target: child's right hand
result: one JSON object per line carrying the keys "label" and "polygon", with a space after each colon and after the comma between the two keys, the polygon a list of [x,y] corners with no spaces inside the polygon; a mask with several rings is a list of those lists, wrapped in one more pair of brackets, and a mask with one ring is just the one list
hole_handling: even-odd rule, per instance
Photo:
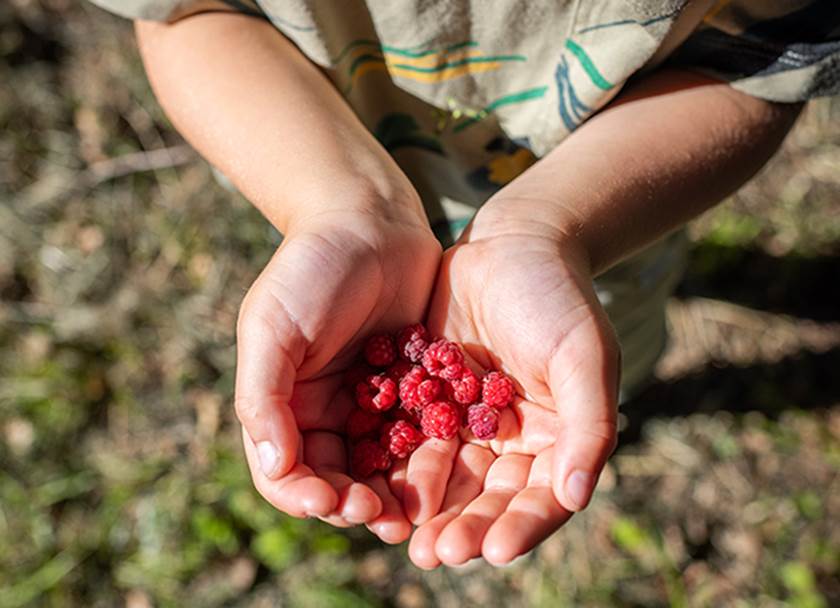
{"label": "child's right hand", "polygon": [[242,305],[238,326],[238,363],[236,379],[236,412],[242,424],[247,459],[256,489],[276,508],[294,516],[317,516],[338,527],[364,523],[385,542],[403,542],[412,531],[401,506],[380,474],[360,484],[347,476],[347,452],[344,433],[347,416],[354,406],[349,392],[341,390],[344,373],[357,354],[360,340],[379,330],[391,331],[423,317],[439,265],[440,247],[425,222],[363,215],[356,211],[331,211],[297,223],[249,291]]}

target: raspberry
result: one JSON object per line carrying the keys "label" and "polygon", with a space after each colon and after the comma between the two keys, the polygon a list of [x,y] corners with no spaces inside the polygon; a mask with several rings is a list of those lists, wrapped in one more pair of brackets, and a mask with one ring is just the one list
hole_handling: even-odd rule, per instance
{"label": "raspberry", "polygon": [[390,454],[397,458],[406,458],[423,442],[424,438],[420,431],[409,423],[402,420],[390,423],[383,429],[380,444],[390,452]]}
{"label": "raspberry", "polygon": [[411,363],[403,360],[397,360],[385,371],[386,375],[397,383],[399,384],[402,379],[412,368]]}
{"label": "raspberry", "polygon": [[422,359],[423,355],[429,344],[429,339],[427,329],[421,324],[416,324],[410,325],[399,332],[396,339],[397,352],[408,361],[419,364]]}
{"label": "raspberry", "polygon": [[383,374],[368,376],[365,382],[360,382],[356,387],[356,399],[359,406],[364,409],[373,412],[382,412],[391,408],[397,402],[397,386],[395,382]]}
{"label": "raspberry", "polygon": [[365,360],[371,365],[378,367],[386,367],[393,363],[396,357],[396,352],[392,338],[386,334],[377,334],[369,338],[365,345],[364,350]]}
{"label": "raspberry", "polygon": [[498,410],[485,404],[484,403],[473,405],[468,408],[468,426],[477,438],[483,440],[489,440],[495,438],[498,431],[500,414]]}
{"label": "raspberry", "polygon": [[443,439],[450,439],[456,435],[460,426],[460,421],[461,415],[457,407],[450,403],[443,401],[439,401],[428,406],[422,411],[421,426],[423,433],[428,437]]}
{"label": "raspberry", "polygon": [[354,446],[351,456],[351,469],[355,476],[359,478],[366,478],[372,475],[374,472],[387,470],[390,466],[390,457],[387,451],[377,442],[369,439],[364,439]]}
{"label": "raspberry", "polygon": [[425,368],[431,375],[440,377],[446,380],[451,380],[458,377],[462,374],[464,365],[464,355],[459,346],[454,343],[441,338],[430,344],[423,354],[422,363]]}
{"label": "raspberry", "polygon": [[399,395],[405,409],[421,409],[435,400],[441,391],[441,382],[436,378],[429,378],[425,369],[420,366],[415,366],[401,379],[399,387]]}
{"label": "raspberry", "polygon": [[375,435],[379,430],[382,425],[383,421],[380,415],[361,409],[354,409],[348,417],[346,425],[346,432],[349,438],[354,441],[367,436]]}
{"label": "raspberry", "polygon": [[483,377],[482,398],[483,402],[487,405],[498,408],[503,408],[507,406],[512,402],[515,393],[515,389],[512,381],[502,372],[495,371],[487,374]]}
{"label": "raspberry", "polygon": [[473,371],[464,365],[461,375],[457,378],[451,380],[447,386],[447,396],[452,400],[463,405],[468,405],[477,401],[480,393],[480,384],[478,378]]}

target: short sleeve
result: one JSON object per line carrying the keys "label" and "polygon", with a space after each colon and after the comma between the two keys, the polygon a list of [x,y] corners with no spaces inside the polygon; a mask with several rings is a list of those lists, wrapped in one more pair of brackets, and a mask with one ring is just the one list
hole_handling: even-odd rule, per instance
{"label": "short sleeve", "polygon": [[174,21],[193,14],[219,10],[229,10],[264,18],[264,14],[254,0],[89,0],[94,4],[108,11],[126,18],[159,21]]}
{"label": "short sleeve", "polygon": [[771,0],[732,0],[731,2],[719,1],[708,13],[701,24],[672,55],[667,64],[674,66],[695,68],[727,81],[735,88],[753,96],[777,102],[801,102],[812,98],[840,94],[840,3],[836,0],[785,1]]}

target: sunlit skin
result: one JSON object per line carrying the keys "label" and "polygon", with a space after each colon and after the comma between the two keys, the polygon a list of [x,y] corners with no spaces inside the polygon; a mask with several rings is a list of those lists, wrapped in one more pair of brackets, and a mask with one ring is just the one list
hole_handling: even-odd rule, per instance
{"label": "sunlit skin", "polygon": [[[360,225],[354,218],[341,214],[324,218],[289,236],[248,292],[242,306],[238,331],[238,362],[236,388],[236,409],[244,428],[244,446],[256,488],[267,500],[280,510],[299,517],[314,516],[339,527],[365,524],[385,542],[404,542],[412,528],[382,475],[358,483],[348,476],[345,428],[348,415],[355,406],[350,393],[344,386],[345,371],[355,362],[362,340],[372,333],[395,330],[424,315],[439,262],[440,247],[427,230],[413,226]],[[266,471],[255,444],[265,440],[278,447],[277,461]],[[402,280],[409,273],[413,280]]]}
{"label": "sunlit skin", "polygon": [[420,567],[429,568],[441,564],[456,565],[481,555],[494,564],[505,563],[536,545],[584,505],[564,495],[564,482],[572,470],[599,471],[615,446],[616,406],[618,379],[618,349],[613,332],[596,298],[582,258],[574,251],[563,251],[555,240],[522,234],[482,237],[474,231],[466,234],[444,257],[429,318],[431,329],[465,345],[472,361],[481,369],[505,369],[516,381],[522,396],[502,412],[498,436],[490,442],[473,441],[421,446],[394,484],[414,524],[420,524],[410,544],[410,557]]}
{"label": "sunlit skin", "polygon": [[[136,23],[141,53],[157,97],[180,132],[212,163],[220,168],[286,238],[245,297],[239,318],[236,411],[242,424],[245,452],[256,489],[279,510],[297,517],[314,516],[337,526],[365,524],[386,543],[410,539],[409,556],[422,569],[461,563],[478,556],[500,565],[533,548],[589,502],[597,478],[615,443],[619,348],[592,289],[593,277],[711,206],[746,181],[776,149],[800,110],[751,98],[709,78],[683,71],[656,71],[639,80],[485,204],[461,240],[442,256],[412,185],[320,72],[268,23],[231,14],[209,13],[170,24]],[[499,436],[491,443],[429,440],[390,475],[354,482],[347,474],[347,448],[342,432],[352,403],[341,379],[368,334],[393,330],[425,318],[432,332],[463,343],[476,369],[504,368],[515,380],[521,395],[503,415]]]}

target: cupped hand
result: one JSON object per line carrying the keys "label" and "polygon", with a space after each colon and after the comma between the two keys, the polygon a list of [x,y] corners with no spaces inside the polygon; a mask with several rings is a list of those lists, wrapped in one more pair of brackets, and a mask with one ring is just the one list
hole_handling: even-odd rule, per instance
{"label": "cupped hand", "polygon": [[468,431],[450,441],[430,440],[420,447],[406,464],[392,474],[391,486],[404,503],[409,518],[418,528],[412,536],[408,556],[421,568],[460,564],[481,555],[492,564],[503,564],[533,548],[588,503],[600,472],[615,447],[619,353],[613,330],[596,298],[584,254],[572,241],[557,235],[487,231],[484,235],[475,227],[444,255],[429,315],[430,331],[462,344],[476,369],[502,369],[516,381],[519,395],[511,407],[503,409],[497,438],[488,442],[476,440]]}
{"label": "cupped hand", "polygon": [[425,224],[339,212],[321,215],[301,224],[288,236],[252,286],[241,307],[237,336],[236,412],[242,424],[246,455],[256,489],[277,509],[297,517],[316,516],[340,527],[364,523],[385,542],[401,542],[409,536],[411,528],[400,504],[380,474],[360,484],[349,477],[344,425],[353,405],[349,392],[342,389],[343,376],[366,336],[377,331],[392,331],[424,316],[440,259],[440,247]]}

